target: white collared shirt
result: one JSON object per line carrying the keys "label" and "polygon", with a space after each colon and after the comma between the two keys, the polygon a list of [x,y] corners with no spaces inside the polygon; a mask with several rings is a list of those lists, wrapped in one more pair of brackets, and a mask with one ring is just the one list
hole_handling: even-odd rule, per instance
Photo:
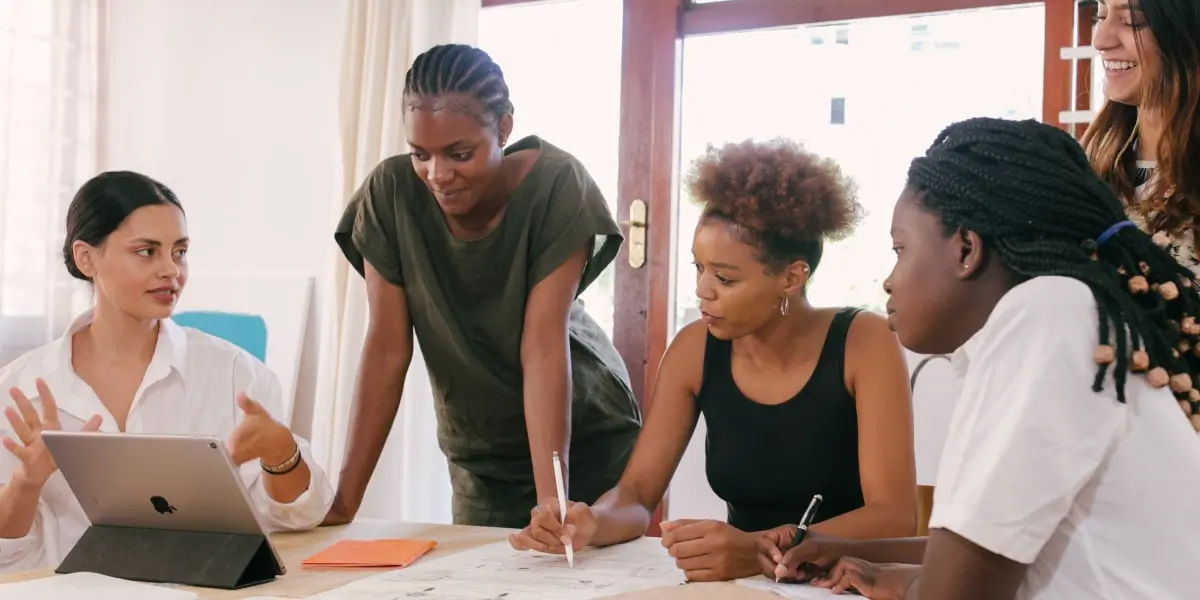
{"label": "white collared shirt", "polygon": [[[282,422],[284,405],[279,380],[263,363],[233,344],[166,319],[161,322],[156,349],[126,419],[127,433],[215,435],[225,439],[240,422],[244,414],[235,404],[236,394],[244,392]],[[118,433],[115,420],[89,385],[76,374],[71,363],[71,336],[91,322],[90,311],[77,319],[62,338],[29,353],[0,370],[0,390],[18,387],[42,414],[34,379],[43,377],[57,402],[62,429],[77,432],[92,415],[102,415],[101,431]],[[32,530],[24,539],[0,539],[0,573],[57,566],[82,535],[90,523],[61,473],[57,471],[43,486]],[[284,504],[271,499],[262,487],[259,461],[250,461],[240,468],[244,482],[269,531],[310,529],[321,523],[333,501],[333,488],[311,455],[307,441],[295,436],[311,475],[308,489],[292,503]],[[0,447],[0,485],[8,482],[19,460]],[[0,419],[0,434],[16,439],[7,422]]]}
{"label": "white collared shirt", "polygon": [[1029,566],[1017,599],[1090,600],[1184,599],[1196,597],[1195,570],[1200,563],[1200,443],[1171,392],[1150,387],[1143,374],[1129,374],[1125,383],[1126,404],[1118,403],[1111,367],[1101,392],[1091,391],[1098,367],[1093,358],[1099,342],[1097,307],[1089,288],[1073,278],[1040,276],[1011,289],[996,306],[984,327],[955,354],[954,363],[964,371],[964,389],[955,409],[938,476],[930,528],[947,529],[996,554]]}

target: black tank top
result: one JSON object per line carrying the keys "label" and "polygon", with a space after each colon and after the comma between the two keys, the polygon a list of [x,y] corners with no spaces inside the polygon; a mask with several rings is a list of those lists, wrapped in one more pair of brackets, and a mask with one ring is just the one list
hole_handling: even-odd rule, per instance
{"label": "black tank top", "polygon": [[736,387],[731,370],[731,343],[707,335],[702,384],[696,400],[707,426],[706,471],[711,488],[727,504],[729,524],[744,531],[760,531],[799,521],[815,493],[824,498],[814,522],[821,522],[865,505],[859,477],[857,414],[855,400],[846,389],[844,371],[847,329],[860,309],[844,308],[834,316],[810,381],[792,398],[779,405],[765,405],[750,400]]}

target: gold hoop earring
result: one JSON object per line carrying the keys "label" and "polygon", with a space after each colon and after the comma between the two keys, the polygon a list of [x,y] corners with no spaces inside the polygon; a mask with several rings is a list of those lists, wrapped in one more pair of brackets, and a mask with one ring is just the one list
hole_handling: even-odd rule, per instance
{"label": "gold hoop earring", "polygon": [[781,300],[779,310],[781,315],[785,317],[788,313],[789,307],[789,298],[785,296]]}

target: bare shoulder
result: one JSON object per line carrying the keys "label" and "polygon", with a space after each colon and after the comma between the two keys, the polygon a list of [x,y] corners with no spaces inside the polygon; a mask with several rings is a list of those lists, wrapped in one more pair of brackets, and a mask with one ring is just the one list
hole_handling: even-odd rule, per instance
{"label": "bare shoulder", "polygon": [[856,392],[879,385],[907,384],[907,364],[904,351],[896,335],[891,329],[885,317],[872,311],[865,310],[858,313],[851,324],[847,333],[845,361],[846,366],[845,373],[847,388]]}
{"label": "bare shoulder", "polygon": [[882,344],[888,349],[899,346],[895,333],[891,330],[886,317],[875,312],[867,310],[863,310],[858,313],[852,321],[847,333],[847,347],[858,352],[871,351],[872,346]]}
{"label": "bare shoulder", "polygon": [[703,321],[693,321],[679,331],[671,342],[662,360],[658,378],[676,382],[698,392],[702,378],[704,357],[708,334],[708,329]]}

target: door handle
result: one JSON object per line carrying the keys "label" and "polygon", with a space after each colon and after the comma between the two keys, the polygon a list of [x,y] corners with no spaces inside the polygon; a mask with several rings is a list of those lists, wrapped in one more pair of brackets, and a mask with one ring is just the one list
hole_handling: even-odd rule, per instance
{"label": "door handle", "polygon": [[621,225],[627,227],[628,245],[628,261],[630,268],[641,269],[645,265],[648,224],[647,219],[647,205],[642,199],[636,199],[631,202],[629,209],[629,220],[623,221]]}

